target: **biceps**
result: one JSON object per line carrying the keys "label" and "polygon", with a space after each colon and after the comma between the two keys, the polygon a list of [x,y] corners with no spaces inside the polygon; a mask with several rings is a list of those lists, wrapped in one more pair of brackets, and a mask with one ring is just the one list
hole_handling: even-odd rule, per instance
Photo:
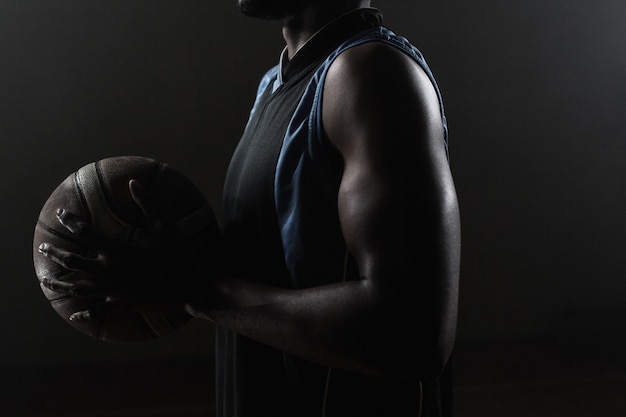
{"label": "biceps", "polygon": [[398,191],[391,188],[389,182],[379,176],[374,175],[364,167],[361,169],[351,168],[347,165],[339,192],[339,206],[340,220],[348,248],[356,260],[361,276],[366,279],[375,280],[384,273],[390,273],[393,268],[401,268],[397,260],[409,249],[405,243],[411,231],[406,227],[409,220],[408,205],[402,203],[403,198]]}
{"label": "biceps", "polygon": [[442,276],[449,276],[456,262],[458,241],[458,209],[452,180],[447,167],[421,161],[422,168],[412,167],[400,158],[396,158],[396,164],[383,168],[357,158],[347,162],[339,193],[338,203],[341,224],[348,248],[356,260],[361,276],[383,286],[398,284],[400,290],[414,289],[418,283],[435,280]]}

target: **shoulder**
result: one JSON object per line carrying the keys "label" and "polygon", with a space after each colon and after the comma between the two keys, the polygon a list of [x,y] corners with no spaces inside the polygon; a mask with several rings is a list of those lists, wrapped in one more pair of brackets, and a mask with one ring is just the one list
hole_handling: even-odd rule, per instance
{"label": "shoulder", "polygon": [[382,69],[386,67],[399,68],[407,67],[407,69],[417,64],[415,60],[405,52],[399,48],[382,40],[374,39],[348,48],[337,57],[333,66],[340,69],[342,65],[354,65],[363,64],[374,65],[374,68]]}
{"label": "shoulder", "polygon": [[343,130],[340,126],[364,124],[363,128],[371,129],[384,128],[379,124],[393,125],[397,128],[401,127],[398,123],[413,123],[415,126],[406,126],[407,129],[415,129],[429,125],[441,125],[442,118],[437,90],[426,71],[415,58],[399,48],[381,41],[372,41],[348,49],[339,55],[331,65],[326,76],[323,94],[323,122],[332,143],[351,136],[337,133]]}
{"label": "shoulder", "polygon": [[391,44],[377,40],[373,40],[347,49],[340,54],[331,65],[326,78],[326,82],[331,84],[348,82],[353,86],[358,86],[358,83],[371,83],[375,81],[389,87],[395,86],[405,91],[409,87],[419,87],[425,93],[435,92],[431,80],[422,66],[415,58],[405,51]]}

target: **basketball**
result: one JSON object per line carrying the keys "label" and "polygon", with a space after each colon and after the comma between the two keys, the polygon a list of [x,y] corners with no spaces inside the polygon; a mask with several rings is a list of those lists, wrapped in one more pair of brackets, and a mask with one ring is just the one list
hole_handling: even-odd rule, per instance
{"label": "basketball", "polygon": [[[190,179],[169,165],[149,158],[137,156],[118,156],[99,160],[85,165],[67,177],[51,194],[41,209],[34,233],[33,244],[33,256],[35,272],[38,278],[55,278],[62,281],[88,279],[87,272],[66,269],[40,253],[37,248],[44,242],[76,253],[87,255],[88,250],[77,242],[70,232],[60,223],[56,215],[57,209],[63,208],[80,217],[101,235],[120,243],[122,247],[138,242],[149,247],[152,243],[145,235],[145,216],[132,197],[128,185],[131,179],[137,179],[150,195],[153,202],[158,208],[160,217],[175,225],[177,250],[174,259],[156,255],[148,260],[152,270],[162,266],[173,273],[171,279],[175,286],[184,286],[187,280],[199,278],[182,272],[189,271],[193,263],[207,262],[218,241],[219,230],[214,213],[203,194]],[[41,286],[43,293],[54,310],[69,324],[84,334],[106,341],[119,342],[141,342],[165,336],[187,323],[192,317],[184,313],[170,314],[153,314],[141,313],[130,308],[116,308],[92,320],[70,321],[69,316],[75,312],[87,310],[106,301],[101,297],[76,297],[55,292]],[[131,275],[129,279],[138,278],[147,283],[146,277]]]}

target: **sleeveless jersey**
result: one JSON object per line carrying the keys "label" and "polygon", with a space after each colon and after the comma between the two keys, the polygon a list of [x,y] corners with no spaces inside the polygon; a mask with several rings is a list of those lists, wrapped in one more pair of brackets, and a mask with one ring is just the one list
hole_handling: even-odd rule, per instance
{"label": "sleeveless jersey", "polygon": [[[421,53],[406,40],[381,25],[381,17],[376,9],[358,9],[329,24],[311,38],[288,63],[281,56],[281,63],[268,71],[262,79],[243,135],[231,160],[224,187],[224,243],[228,268],[243,277],[283,288],[302,288],[359,278],[353,263],[346,261],[346,247],[341,234],[337,210],[337,198],[342,168],[341,158],[324,136],[321,119],[321,101],[325,77],[335,58],[348,49],[369,42],[383,42],[401,50],[414,59],[429,76],[439,96],[442,116],[443,106],[436,83]],[[409,409],[414,416],[421,408],[423,417],[442,417],[439,381],[423,382],[392,381],[328,368],[299,359],[258,343],[218,326],[216,346],[217,408],[219,417],[277,416],[357,416],[404,415]],[[447,130],[445,115],[442,120],[447,150]]]}

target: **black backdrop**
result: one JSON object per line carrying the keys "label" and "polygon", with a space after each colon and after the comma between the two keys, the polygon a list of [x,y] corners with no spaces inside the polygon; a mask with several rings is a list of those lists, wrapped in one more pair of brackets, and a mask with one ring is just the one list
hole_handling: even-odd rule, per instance
{"label": "black backdrop", "polygon": [[[451,159],[462,210],[464,244],[459,340],[618,336],[626,318],[623,252],[626,246],[625,138],[626,74],[626,6],[622,1],[532,0],[523,2],[382,0],[378,3],[391,27],[409,38],[422,50],[435,73],[444,96],[451,131]],[[228,159],[244,124],[258,78],[276,61],[282,47],[279,24],[242,18],[231,1],[199,0],[0,0],[0,182],[2,292],[0,306],[0,369],[8,365],[205,356],[212,351],[211,324],[196,321],[165,340],[141,345],[109,345],[82,336],[56,317],[41,294],[32,269],[31,238],[38,211],[52,189],[68,174],[89,161],[112,155],[139,154],[167,161],[194,179],[219,211],[221,185]]]}

